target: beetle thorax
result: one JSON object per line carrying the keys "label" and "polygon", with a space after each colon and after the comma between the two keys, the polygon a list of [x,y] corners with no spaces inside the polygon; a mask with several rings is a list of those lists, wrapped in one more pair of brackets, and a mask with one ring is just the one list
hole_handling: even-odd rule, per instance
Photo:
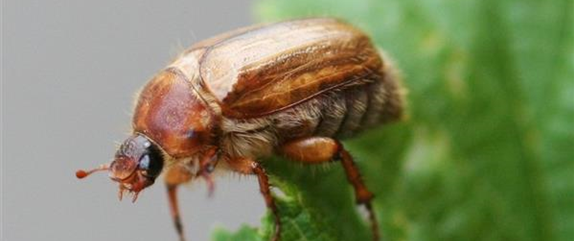
{"label": "beetle thorax", "polygon": [[212,144],[213,129],[215,117],[213,113],[204,101],[197,94],[183,75],[176,70],[170,69],[166,69],[153,78],[144,88],[140,94],[137,103],[133,120],[134,131],[144,134],[157,144],[170,156],[174,158],[183,158],[191,156],[205,147]]}

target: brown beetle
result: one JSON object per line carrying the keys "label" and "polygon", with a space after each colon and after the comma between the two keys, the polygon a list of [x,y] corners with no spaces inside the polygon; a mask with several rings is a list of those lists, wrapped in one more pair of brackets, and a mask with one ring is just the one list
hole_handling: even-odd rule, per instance
{"label": "brown beetle", "polygon": [[373,195],[365,186],[351,156],[338,140],[379,124],[399,119],[403,111],[403,96],[397,74],[389,60],[381,57],[366,35],[359,30],[341,21],[328,18],[317,18],[288,21],[269,25],[248,27],[220,35],[195,44],[151,80],[140,93],[133,120],[133,134],[118,149],[113,162],[87,172],[80,170],[76,174],[80,179],[95,171],[109,170],[111,179],[119,183],[119,198],[126,190],[134,194],[134,201],[141,190],[153,184],[159,174],[164,173],[172,216],[180,239],[184,239],[176,195],[176,187],[196,177],[203,177],[213,190],[212,171],[216,168],[223,168],[244,174],[257,175],[262,195],[275,218],[275,230],[272,240],[279,240],[281,229],[279,214],[270,191],[267,174],[259,161],[273,154],[278,154],[299,162],[313,164],[340,161],[355,192],[357,203],[365,206],[368,211],[374,240],[379,240],[377,223],[371,204]]}

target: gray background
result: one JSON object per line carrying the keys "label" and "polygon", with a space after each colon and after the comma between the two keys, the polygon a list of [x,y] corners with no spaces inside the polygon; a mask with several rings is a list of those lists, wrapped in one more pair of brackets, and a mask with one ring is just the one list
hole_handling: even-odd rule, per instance
{"label": "gray background", "polygon": [[[75,180],[74,173],[77,168],[89,168],[110,160],[115,150],[115,143],[123,140],[129,132],[133,95],[153,74],[163,67],[183,49],[198,40],[238,27],[251,24],[251,1],[195,1],[191,0],[169,1],[136,0],[130,1],[34,1],[13,0],[2,2],[2,61],[2,139],[2,240],[10,241],[47,240],[177,240],[169,215],[165,192],[162,182],[143,192],[137,203],[133,204],[128,200],[119,203],[116,196],[117,188],[103,173],[84,180]],[[182,189],[181,201],[188,236],[194,240],[208,240],[213,227],[220,224],[235,230],[243,223],[257,224],[265,209],[254,178],[231,176],[217,179],[217,188],[214,198],[208,198],[203,181]]]}

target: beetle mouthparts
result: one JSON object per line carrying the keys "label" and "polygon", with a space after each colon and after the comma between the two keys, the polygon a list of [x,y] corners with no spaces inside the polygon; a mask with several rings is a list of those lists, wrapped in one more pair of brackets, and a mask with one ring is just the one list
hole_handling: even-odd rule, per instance
{"label": "beetle mouthparts", "polygon": [[106,171],[110,169],[110,165],[108,164],[103,164],[98,167],[91,170],[87,171],[81,169],[76,171],[76,176],[78,179],[82,179],[86,177],[95,172],[102,171]]}
{"label": "beetle mouthparts", "polygon": [[124,194],[127,192],[127,193],[132,195],[132,203],[135,203],[141,191],[142,190],[138,191],[133,191],[125,189],[120,183],[120,188],[118,194],[119,201],[122,201],[123,199]]}

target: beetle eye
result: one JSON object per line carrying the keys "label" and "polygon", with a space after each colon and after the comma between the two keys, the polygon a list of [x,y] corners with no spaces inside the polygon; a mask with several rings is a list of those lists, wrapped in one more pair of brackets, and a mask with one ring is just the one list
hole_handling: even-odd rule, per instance
{"label": "beetle eye", "polygon": [[141,170],[143,175],[147,177],[155,179],[160,174],[163,167],[163,157],[159,152],[159,151],[154,148],[150,148],[146,154],[142,155],[139,161],[138,165],[138,169]]}

